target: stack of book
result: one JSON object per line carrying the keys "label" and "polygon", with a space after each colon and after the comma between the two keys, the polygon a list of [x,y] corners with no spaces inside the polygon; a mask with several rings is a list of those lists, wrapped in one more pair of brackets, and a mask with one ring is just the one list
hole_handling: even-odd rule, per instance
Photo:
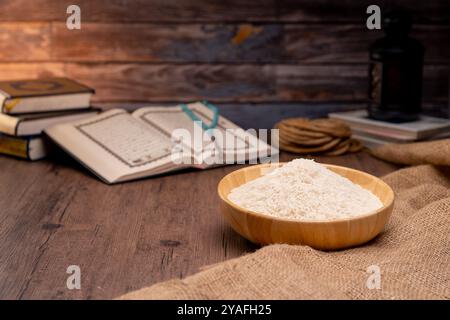
{"label": "stack of book", "polygon": [[50,78],[41,79],[0,82],[0,154],[4,154],[32,160],[42,159],[47,155],[49,148],[42,134],[43,130],[55,124],[73,121],[97,114],[99,110],[91,107],[90,102],[94,90],[67,78]]}
{"label": "stack of book", "polygon": [[400,123],[392,123],[374,120],[369,118],[366,110],[351,111],[336,113],[330,113],[329,118],[338,119],[349,125],[352,131],[352,136],[357,139],[363,142],[365,146],[370,148],[390,143],[408,143],[418,141],[434,140],[443,138],[450,137],[450,119],[438,118],[426,116],[421,116],[419,120],[410,122]]}

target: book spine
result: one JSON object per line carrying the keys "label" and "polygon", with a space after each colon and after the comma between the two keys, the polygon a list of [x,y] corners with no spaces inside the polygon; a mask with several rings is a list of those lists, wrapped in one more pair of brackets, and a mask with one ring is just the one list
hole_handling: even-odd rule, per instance
{"label": "book spine", "polygon": [[4,154],[18,157],[26,159],[29,159],[29,139],[17,139],[10,137],[0,136],[0,154]]}
{"label": "book spine", "polygon": [[0,113],[5,113],[5,104],[8,97],[8,95],[0,90]]}
{"label": "book spine", "polygon": [[2,113],[0,113],[0,132],[8,135],[15,136],[17,136],[20,119],[15,117],[12,117],[6,114]]}
{"label": "book spine", "polygon": [[2,112],[8,114],[12,112],[15,107],[19,104],[20,100],[20,98],[9,98],[11,99],[6,99],[3,104],[2,108]]}

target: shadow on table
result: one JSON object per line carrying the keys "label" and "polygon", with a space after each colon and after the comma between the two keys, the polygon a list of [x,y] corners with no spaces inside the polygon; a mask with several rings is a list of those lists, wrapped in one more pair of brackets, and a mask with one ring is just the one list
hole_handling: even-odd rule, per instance
{"label": "shadow on table", "polygon": [[[78,171],[88,177],[100,181],[99,177],[93,172],[88,168],[83,165],[74,158],[69,154],[63,150],[59,148],[54,148],[51,153],[47,158],[47,160],[59,166],[70,168]],[[193,172],[197,172],[204,171],[194,168],[184,168],[184,169],[163,173],[156,175],[152,175],[151,178],[166,177],[174,175],[184,174]],[[142,177],[144,178],[135,179],[128,181],[120,182],[114,184],[120,184],[143,180],[151,177]]]}

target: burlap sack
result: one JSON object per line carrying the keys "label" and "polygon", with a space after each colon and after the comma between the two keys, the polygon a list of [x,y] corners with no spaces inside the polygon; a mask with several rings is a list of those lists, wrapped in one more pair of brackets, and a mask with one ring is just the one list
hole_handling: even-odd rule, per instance
{"label": "burlap sack", "polygon": [[445,139],[436,141],[404,144],[390,144],[379,147],[372,151],[373,155],[380,158],[394,163],[411,165],[426,164],[432,164],[437,165],[450,166],[450,139]]}
{"label": "burlap sack", "polygon": [[[448,168],[439,168],[429,164],[399,170],[383,178],[396,192],[396,201],[392,217],[383,233],[366,245],[356,248],[334,252],[323,252],[304,246],[275,245],[267,246],[251,254],[213,266],[206,270],[182,280],[173,280],[158,284],[124,295],[121,299],[450,299],[450,173]],[[450,163],[450,140],[405,146],[386,146],[374,151],[377,156],[397,163],[412,164],[428,162],[441,165]],[[381,272],[380,281],[381,288],[377,290],[372,272],[378,268]]]}

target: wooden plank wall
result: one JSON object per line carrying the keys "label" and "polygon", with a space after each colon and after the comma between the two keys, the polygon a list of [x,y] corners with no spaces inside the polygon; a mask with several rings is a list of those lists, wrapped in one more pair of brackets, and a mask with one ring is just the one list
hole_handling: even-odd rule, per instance
{"label": "wooden plank wall", "polygon": [[431,1],[413,0],[386,1],[316,0],[262,0],[258,1],[244,0],[211,1],[201,0],[76,0],[81,9],[82,30],[68,30],[65,25],[66,9],[74,1],[62,0],[0,0],[0,79],[15,79],[51,75],[72,77],[96,88],[95,102],[137,102],[164,103],[205,99],[222,105],[265,106],[266,110],[276,109],[281,105],[305,105],[313,109],[315,103],[325,110],[364,104],[367,94],[368,45],[383,32],[367,30],[365,26],[367,5],[377,3],[384,12],[395,5],[409,8],[414,14],[417,21],[413,35],[424,43],[427,49],[424,76],[424,105],[436,113],[445,113],[447,108],[450,53],[450,2],[446,0]]}

